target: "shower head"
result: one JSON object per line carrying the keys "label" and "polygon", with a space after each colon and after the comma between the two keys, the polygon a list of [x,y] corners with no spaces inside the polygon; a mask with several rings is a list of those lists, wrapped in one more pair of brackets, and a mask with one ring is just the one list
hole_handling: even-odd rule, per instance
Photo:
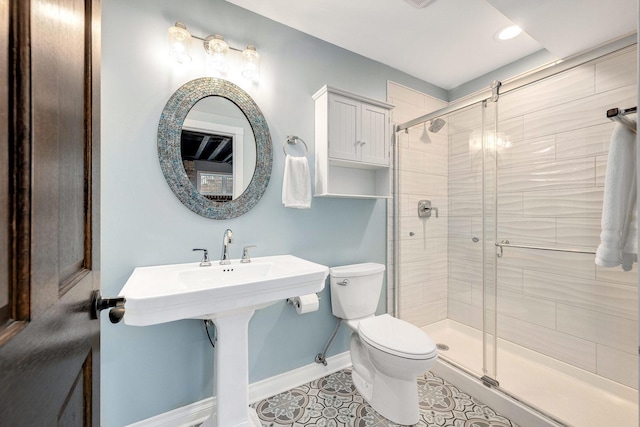
{"label": "shower head", "polygon": [[439,132],[446,123],[445,120],[444,120],[440,118],[436,118],[436,119],[432,121],[430,125],[428,130],[433,133],[435,133]]}

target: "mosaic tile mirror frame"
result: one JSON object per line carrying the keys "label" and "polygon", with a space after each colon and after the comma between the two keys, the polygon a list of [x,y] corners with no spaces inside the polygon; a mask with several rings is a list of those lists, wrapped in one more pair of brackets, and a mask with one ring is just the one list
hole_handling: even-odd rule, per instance
{"label": "mosaic tile mirror frame", "polygon": [[[262,196],[269,182],[272,166],[272,142],[268,126],[262,112],[254,101],[243,89],[226,80],[214,78],[198,78],[183,85],[172,95],[165,106],[160,119],[157,138],[158,155],[162,171],[172,191],[185,207],[202,216],[214,219],[228,219],[238,217],[252,209]],[[230,201],[214,201],[200,194],[187,175],[184,168],[181,153],[181,137],[183,123],[189,112],[198,101],[208,96],[220,96],[232,102],[243,112],[253,131],[256,144],[256,162],[254,174],[245,191],[238,197]]]}

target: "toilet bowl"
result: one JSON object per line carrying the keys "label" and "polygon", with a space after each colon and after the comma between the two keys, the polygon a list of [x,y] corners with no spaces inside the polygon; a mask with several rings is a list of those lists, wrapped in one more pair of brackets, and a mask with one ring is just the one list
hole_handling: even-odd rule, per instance
{"label": "toilet bowl", "polygon": [[352,377],[355,386],[362,396],[379,414],[396,423],[406,425],[416,424],[419,420],[418,391],[416,377],[429,371],[437,359],[436,345],[427,334],[414,325],[386,314],[375,316],[375,312],[382,287],[384,264],[367,263],[330,268],[332,311],[335,316],[343,320],[353,331],[350,344],[350,352],[353,366]]}

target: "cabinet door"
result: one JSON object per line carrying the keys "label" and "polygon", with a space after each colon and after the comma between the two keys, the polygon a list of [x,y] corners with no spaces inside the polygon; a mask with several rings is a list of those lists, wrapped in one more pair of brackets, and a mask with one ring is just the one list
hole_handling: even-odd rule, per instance
{"label": "cabinet door", "polygon": [[360,113],[360,102],[334,94],[329,94],[328,140],[329,150],[329,157],[338,159],[356,161],[358,160],[361,122]]}
{"label": "cabinet door", "polygon": [[362,110],[362,128],[360,140],[361,160],[364,163],[376,164],[388,166],[390,157],[389,117],[388,110],[375,106],[363,103],[361,108]]}

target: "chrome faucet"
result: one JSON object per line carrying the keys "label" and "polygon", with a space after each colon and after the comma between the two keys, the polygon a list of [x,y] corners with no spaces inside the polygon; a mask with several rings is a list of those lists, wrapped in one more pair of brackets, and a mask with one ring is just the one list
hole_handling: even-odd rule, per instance
{"label": "chrome faucet", "polygon": [[234,243],[233,233],[231,229],[226,229],[223,238],[223,242],[222,253],[220,261],[220,265],[226,265],[230,264],[229,248],[229,244]]}

